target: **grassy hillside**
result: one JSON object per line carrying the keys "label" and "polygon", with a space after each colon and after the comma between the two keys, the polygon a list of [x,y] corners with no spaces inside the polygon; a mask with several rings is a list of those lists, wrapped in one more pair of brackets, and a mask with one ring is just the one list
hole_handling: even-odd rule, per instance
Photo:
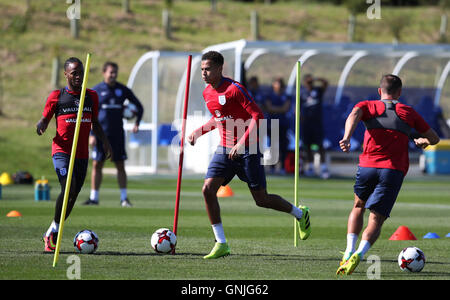
{"label": "grassy hillside", "polygon": [[[212,13],[209,1],[175,1],[171,9],[173,30],[172,39],[165,39],[161,25],[161,15],[165,1],[151,0],[131,0],[131,14],[122,12],[121,0],[98,0],[82,1],[80,39],[74,40],[71,36],[66,11],[69,6],[65,1],[37,0],[30,1],[32,7],[27,13],[25,0],[16,1],[0,0],[0,111],[0,171],[14,172],[25,168],[33,172],[52,173],[48,159],[54,128],[53,123],[44,137],[37,137],[34,133],[34,125],[40,117],[46,98],[52,89],[50,82],[52,58],[58,54],[62,60],[71,56],[77,56],[84,60],[86,52],[93,52],[89,87],[101,80],[101,66],[105,60],[114,60],[120,64],[119,80],[126,83],[130,71],[139,57],[147,51],[159,50],[199,51],[210,45],[244,38],[251,39],[250,14],[255,8],[259,13],[261,38],[267,40],[297,40],[301,37],[311,41],[346,41],[348,12],[345,8],[324,4],[310,4],[283,2],[272,5],[240,3],[228,1],[218,1],[218,12]],[[368,20],[365,15],[358,16],[357,41],[390,43],[393,37],[385,21],[393,14],[409,22],[403,33],[403,43],[434,43],[438,38],[440,11],[435,7],[395,8],[382,7],[382,20]],[[61,70],[61,85],[65,81]]]}

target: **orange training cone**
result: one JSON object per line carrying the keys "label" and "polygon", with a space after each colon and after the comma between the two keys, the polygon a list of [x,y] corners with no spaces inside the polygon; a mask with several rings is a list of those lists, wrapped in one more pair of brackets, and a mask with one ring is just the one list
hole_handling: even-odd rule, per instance
{"label": "orange training cone", "polygon": [[407,226],[399,226],[398,228],[389,239],[390,240],[417,240],[417,239]]}
{"label": "orange training cone", "polygon": [[231,188],[227,185],[225,186],[221,186],[218,191],[217,193],[217,197],[230,197],[234,195],[234,194]]}
{"label": "orange training cone", "polygon": [[10,217],[22,217],[22,215],[19,211],[13,210],[14,211],[11,211],[5,216]]}

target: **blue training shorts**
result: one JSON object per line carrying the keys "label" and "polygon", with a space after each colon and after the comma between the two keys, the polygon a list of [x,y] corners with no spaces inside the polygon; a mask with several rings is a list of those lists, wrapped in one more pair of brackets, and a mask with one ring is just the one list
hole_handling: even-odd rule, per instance
{"label": "blue training shorts", "polygon": [[229,159],[228,155],[229,149],[219,145],[209,165],[205,179],[210,178],[216,178],[220,177],[225,179],[222,185],[224,186],[228,184],[233,178],[236,175],[243,181],[247,183],[249,188],[254,190],[265,189],[266,187],[266,179],[264,167],[261,163],[262,155],[259,151],[255,154],[250,154],[247,148],[246,152],[233,160]]}
{"label": "blue training shorts", "polygon": [[[123,161],[127,160],[127,154],[125,148],[125,135],[123,131],[121,132],[117,132],[117,134],[111,135],[107,135],[108,140],[110,143],[112,150],[112,161]],[[96,144],[93,150],[92,155],[94,160],[99,161],[103,161],[106,159],[105,154],[102,143],[100,139],[96,138]]]}
{"label": "blue training shorts", "polygon": [[[80,192],[85,180],[86,175],[88,167],[88,159],[75,159],[74,161],[72,177],[71,181],[72,185],[75,189],[74,193],[78,194]],[[66,184],[67,176],[69,168],[70,159],[70,155],[63,153],[55,153],[52,158],[53,160],[54,168],[57,174],[61,186],[64,190]]]}
{"label": "blue training shorts", "polygon": [[361,200],[366,201],[365,208],[372,210],[386,217],[389,217],[403,182],[404,176],[403,172],[398,170],[378,168],[374,168],[358,167],[354,188],[354,192]]}

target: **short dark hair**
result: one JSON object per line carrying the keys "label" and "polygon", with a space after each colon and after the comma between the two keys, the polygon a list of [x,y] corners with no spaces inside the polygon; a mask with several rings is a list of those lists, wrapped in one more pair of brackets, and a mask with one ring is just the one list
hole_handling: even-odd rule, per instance
{"label": "short dark hair", "polygon": [[205,60],[209,60],[211,61],[215,64],[219,66],[223,66],[224,62],[224,58],[221,53],[220,53],[216,51],[210,51],[208,52],[207,52],[202,55],[202,61]]}
{"label": "short dark hair", "polygon": [[67,59],[64,64],[64,70],[66,71],[69,64],[74,63],[78,63],[83,69],[83,64],[80,59],[79,59],[76,57],[71,57]]}
{"label": "short dark hair", "polygon": [[380,81],[380,87],[384,93],[387,93],[388,95],[392,95],[398,92],[402,87],[402,83],[401,79],[397,76],[393,74],[385,74],[387,75],[383,75]]}
{"label": "short dark hair", "polygon": [[117,70],[118,70],[118,64],[114,62],[108,61],[104,63],[103,68],[103,72],[105,72],[109,66],[110,67],[111,67]]}

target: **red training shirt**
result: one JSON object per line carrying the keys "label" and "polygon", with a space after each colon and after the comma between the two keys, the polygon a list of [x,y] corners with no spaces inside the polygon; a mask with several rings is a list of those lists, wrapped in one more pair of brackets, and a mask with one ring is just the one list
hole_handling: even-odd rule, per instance
{"label": "red training shirt", "polygon": [[[403,133],[395,130],[383,129],[371,129],[365,131],[363,147],[363,152],[359,158],[359,165],[363,167],[382,168],[393,169],[401,171],[406,175],[409,168],[409,154],[408,149],[409,137]],[[428,131],[430,127],[422,117],[411,107],[401,103],[397,103],[395,109],[398,117],[420,133]],[[363,111],[362,120],[363,121],[376,117],[384,113],[385,109],[385,104],[381,101],[370,101],[366,100],[358,103],[354,106],[359,108]]]}
{"label": "red training shirt", "polygon": [[[202,130],[202,134],[210,131],[218,127],[219,133],[222,137],[220,145],[226,147],[231,148],[235,146],[238,142],[247,146],[251,143],[257,142],[256,130],[259,120],[264,118],[262,111],[244,87],[239,83],[229,78],[223,77],[219,86],[216,90],[209,84],[202,93],[208,109],[213,116],[209,121],[197,130]],[[254,139],[256,136],[256,141]]]}
{"label": "red training shirt", "polygon": [[[56,153],[61,152],[70,155],[72,146],[78,110],[80,93],[68,90],[67,87],[63,89],[53,91],[48,97],[43,112],[43,116],[49,123],[54,114],[56,121],[56,134],[53,139],[52,148],[52,156]],[[89,159],[89,137],[93,117],[98,118],[98,95],[94,90],[86,89],[86,94],[80,128],[76,154],[76,158],[81,159]]]}

